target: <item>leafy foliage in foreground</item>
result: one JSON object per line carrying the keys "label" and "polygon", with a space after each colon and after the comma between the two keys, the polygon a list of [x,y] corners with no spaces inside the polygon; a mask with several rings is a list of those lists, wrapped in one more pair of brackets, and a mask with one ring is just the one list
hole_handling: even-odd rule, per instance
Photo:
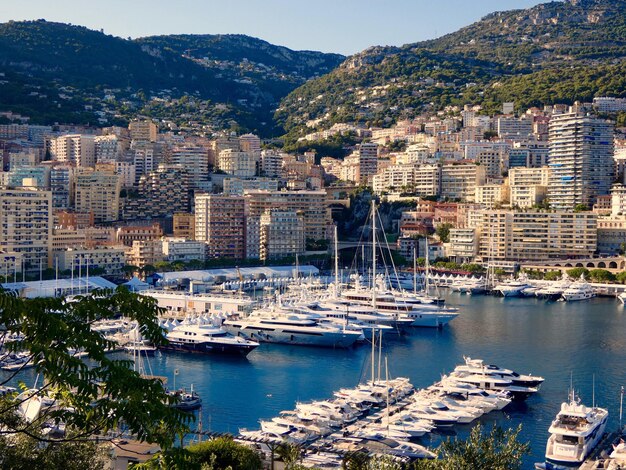
{"label": "leafy foliage in foreground", "polygon": [[[106,352],[116,345],[91,329],[91,325],[98,320],[115,318],[121,316],[137,321],[142,336],[158,346],[165,341],[157,317],[159,309],[154,299],[136,295],[121,287],[113,292],[98,292],[70,300],[62,298],[44,298],[26,299],[16,297],[6,292],[0,292],[0,322],[7,330],[21,333],[24,339],[4,345],[10,351],[27,351],[36,361],[36,371],[44,377],[44,384],[36,395],[53,397],[59,405],[58,409],[50,408],[31,423],[14,419],[21,401],[5,399],[0,402],[0,428],[6,433],[41,440],[38,431],[42,423],[48,421],[66,423],[66,441],[88,440],[95,434],[114,432],[120,428],[133,434],[140,440],[157,443],[164,449],[169,449],[177,436],[185,431],[192,416],[170,407],[173,399],[168,396],[161,381],[153,378],[145,378],[133,371],[131,361],[110,358]],[[19,370],[0,384],[4,385],[14,378]],[[86,357],[77,357],[76,351],[85,351]]]}

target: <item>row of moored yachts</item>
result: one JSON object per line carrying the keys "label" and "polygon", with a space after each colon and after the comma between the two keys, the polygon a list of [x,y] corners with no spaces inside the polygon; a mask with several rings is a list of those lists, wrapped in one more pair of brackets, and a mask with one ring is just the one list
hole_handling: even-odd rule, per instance
{"label": "row of moored yachts", "polygon": [[577,301],[591,299],[597,295],[596,291],[592,285],[587,282],[582,278],[576,281],[572,281],[566,275],[563,278],[548,285],[536,285],[530,281],[522,277],[517,279],[510,279],[491,287],[486,279],[480,279],[476,278],[460,280],[450,285],[451,290],[463,293],[467,293],[473,295],[481,294],[490,292],[496,295],[507,297],[535,297],[547,300],[552,300]]}
{"label": "row of moored yachts", "polygon": [[436,458],[433,453],[414,441],[433,432],[449,430],[458,424],[470,423],[489,412],[504,409],[514,400],[522,400],[537,392],[544,379],[485,364],[480,360],[465,358],[465,364],[457,366],[454,371],[439,382],[418,392],[405,377],[388,380],[371,380],[354,388],[338,390],[332,399],[297,404],[295,410],[281,412],[279,417],[260,421],[261,429],[256,431],[240,430],[241,439],[263,443],[289,442],[306,448],[303,466],[335,468],[341,466],[341,454],[348,452],[362,452],[375,455],[382,454],[406,460]]}

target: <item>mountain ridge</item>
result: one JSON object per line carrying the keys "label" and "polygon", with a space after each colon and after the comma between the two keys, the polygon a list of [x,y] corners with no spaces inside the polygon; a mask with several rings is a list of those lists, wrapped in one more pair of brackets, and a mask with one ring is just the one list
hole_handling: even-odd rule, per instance
{"label": "mountain ridge", "polygon": [[[477,22],[435,39],[397,46],[372,47],[349,57],[333,71],[323,77],[309,81],[285,97],[274,116],[293,137],[343,121],[358,121],[381,126],[425,111],[443,110],[447,105],[481,104],[483,94],[493,99],[506,95],[521,107],[539,101],[539,95],[548,104],[557,99],[569,102],[576,98],[577,83],[569,82],[570,93],[545,94],[533,89],[532,99],[512,92],[520,77],[533,75],[542,81],[548,70],[572,70],[572,76],[581,77],[581,69],[588,68],[591,75],[595,77],[591,92],[601,89],[598,70],[611,75],[621,69],[617,66],[626,60],[626,0],[571,0],[539,4],[532,8],[490,13]],[[494,102],[486,101],[490,112],[495,111]],[[567,83],[569,79],[566,72],[562,80]],[[613,84],[620,83],[607,74]],[[504,88],[494,93],[493,86]],[[626,91],[617,87],[621,96]]]}

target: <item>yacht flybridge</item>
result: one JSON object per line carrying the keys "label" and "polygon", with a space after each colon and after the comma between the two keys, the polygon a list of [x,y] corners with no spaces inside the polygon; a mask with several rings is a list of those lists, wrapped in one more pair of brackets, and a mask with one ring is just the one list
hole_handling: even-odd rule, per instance
{"label": "yacht flybridge", "polygon": [[538,387],[546,380],[542,377],[530,375],[523,375],[509,369],[504,369],[492,364],[485,364],[482,359],[473,359],[469,357],[464,357],[465,364],[456,367],[454,371],[472,374],[484,374],[490,376],[502,378],[510,380],[515,385],[530,387]]}
{"label": "yacht flybridge", "polygon": [[561,403],[561,408],[549,429],[550,436],[546,448],[546,463],[544,468],[554,468],[554,465],[577,465],[582,463],[602,439],[608,418],[608,410],[594,406],[590,407],[583,405],[571,390],[569,402]]}

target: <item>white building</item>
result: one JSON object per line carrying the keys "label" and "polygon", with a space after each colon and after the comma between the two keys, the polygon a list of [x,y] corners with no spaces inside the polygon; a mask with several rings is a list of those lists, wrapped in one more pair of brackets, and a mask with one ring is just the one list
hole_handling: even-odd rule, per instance
{"label": "white building", "polygon": [[172,262],[177,261],[188,262],[192,260],[205,260],[206,246],[204,242],[200,241],[187,240],[183,238],[166,237],[162,241],[162,251],[167,261]]}

